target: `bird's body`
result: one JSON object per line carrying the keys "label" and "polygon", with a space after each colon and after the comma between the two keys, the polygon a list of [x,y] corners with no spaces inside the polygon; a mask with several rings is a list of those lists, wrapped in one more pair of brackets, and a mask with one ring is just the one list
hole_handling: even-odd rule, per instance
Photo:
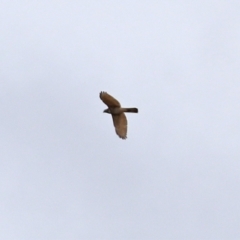
{"label": "bird's body", "polygon": [[125,139],[127,138],[127,119],[124,113],[125,112],[139,113],[137,108],[122,108],[120,104],[117,100],[107,93],[105,92],[100,92],[100,99],[109,107],[103,111],[106,113],[108,113],[112,115],[114,127],[117,134],[120,138]]}

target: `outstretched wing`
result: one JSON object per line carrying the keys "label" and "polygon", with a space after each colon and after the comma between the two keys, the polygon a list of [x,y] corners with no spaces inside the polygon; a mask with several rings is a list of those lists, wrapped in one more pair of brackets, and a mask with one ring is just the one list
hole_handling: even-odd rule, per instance
{"label": "outstretched wing", "polygon": [[118,115],[113,115],[112,114],[113,122],[115,129],[116,133],[120,138],[125,139],[127,138],[127,119],[124,113],[122,113]]}
{"label": "outstretched wing", "polygon": [[105,92],[100,92],[100,99],[109,107],[121,107],[120,103],[113,97],[107,93]]}

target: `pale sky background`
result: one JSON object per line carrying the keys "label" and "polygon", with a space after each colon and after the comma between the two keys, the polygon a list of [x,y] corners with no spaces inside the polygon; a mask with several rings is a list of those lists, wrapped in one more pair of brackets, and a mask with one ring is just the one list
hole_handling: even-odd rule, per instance
{"label": "pale sky background", "polygon": [[[0,239],[7,240],[184,240],[240,240],[240,1],[229,0],[143,1],[129,0],[115,1],[11,0],[1,0],[0,5],[0,179]],[[114,96],[126,107],[139,107],[139,114],[128,114],[129,128],[127,140],[121,140],[115,134],[110,115],[102,113],[106,106],[99,99],[99,91],[106,91]]]}

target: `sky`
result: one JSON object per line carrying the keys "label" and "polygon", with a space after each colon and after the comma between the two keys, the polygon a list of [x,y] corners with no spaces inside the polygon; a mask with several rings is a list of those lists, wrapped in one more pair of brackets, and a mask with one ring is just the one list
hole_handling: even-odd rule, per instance
{"label": "sky", "polygon": [[[2,0],[0,4],[0,182],[0,239],[9,240],[185,240],[240,240],[240,97],[240,14],[240,2],[236,0],[168,1],[123,0],[119,1],[94,0],[82,1],[44,0],[40,1],[14,0],[10,1]],[[99,98],[99,91],[106,91],[120,101],[123,107],[138,107],[139,114],[128,114],[128,139],[123,141],[115,133],[110,115],[102,113],[106,107]]]}

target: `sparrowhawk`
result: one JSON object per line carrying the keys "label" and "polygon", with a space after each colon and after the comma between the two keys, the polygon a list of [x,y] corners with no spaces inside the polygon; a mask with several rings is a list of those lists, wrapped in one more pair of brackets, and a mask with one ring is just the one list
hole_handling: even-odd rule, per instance
{"label": "sparrowhawk", "polygon": [[103,113],[108,113],[112,115],[114,125],[116,133],[120,138],[125,139],[127,138],[127,119],[124,113],[125,112],[139,113],[137,108],[122,108],[118,100],[117,100],[106,92],[100,92],[100,99],[109,107],[103,111],[105,112]]}

